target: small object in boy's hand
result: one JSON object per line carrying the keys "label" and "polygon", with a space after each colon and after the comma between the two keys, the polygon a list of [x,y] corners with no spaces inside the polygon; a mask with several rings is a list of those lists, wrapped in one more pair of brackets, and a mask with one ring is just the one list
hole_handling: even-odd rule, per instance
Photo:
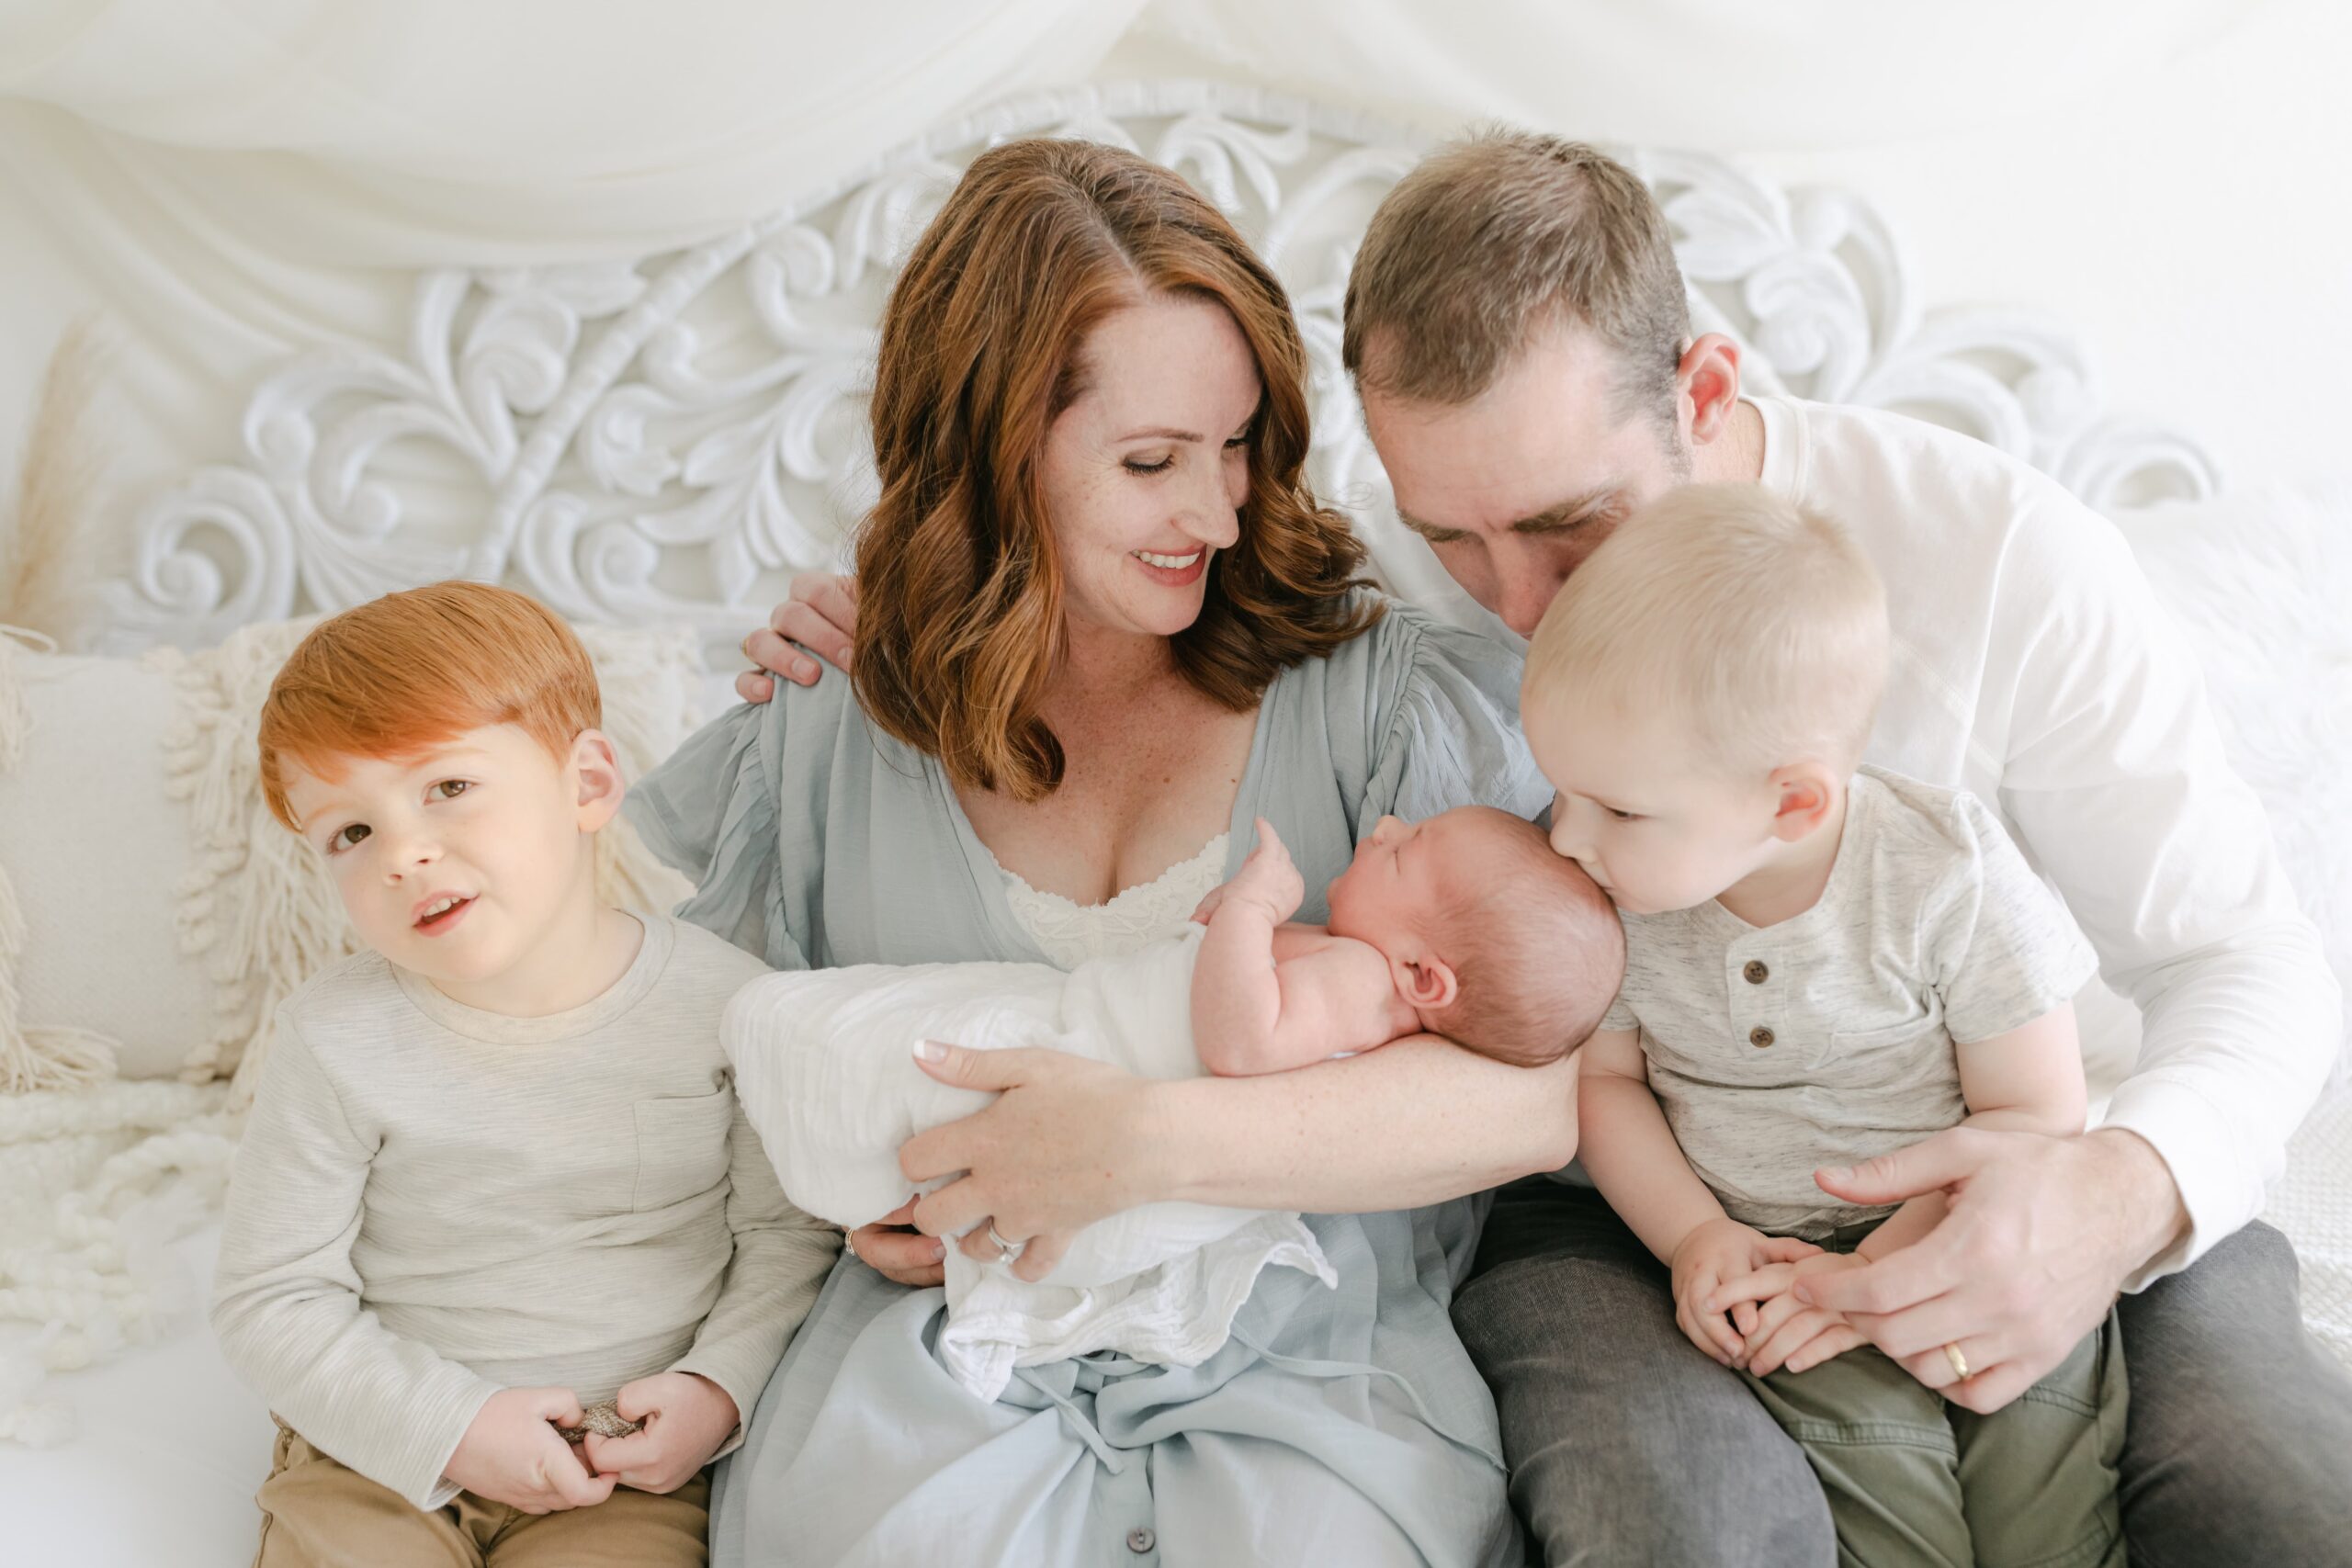
{"label": "small object in boy's hand", "polygon": [[579,1446],[590,1434],[612,1439],[630,1436],[642,1430],[642,1423],[628,1419],[619,1414],[615,1401],[607,1400],[585,1408],[581,1425],[574,1427],[558,1426],[557,1432],[569,1443]]}

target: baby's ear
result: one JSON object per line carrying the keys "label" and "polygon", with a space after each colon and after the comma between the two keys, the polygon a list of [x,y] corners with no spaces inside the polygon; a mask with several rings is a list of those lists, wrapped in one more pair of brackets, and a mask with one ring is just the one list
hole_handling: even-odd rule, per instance
{"label": "baby's ear", "polygon": [[1400,996],[1419,1011],[1437,1011],[1451,1006],[1458,995],[1458,979],[1453,967],[1441,959],[1426,954],[1417,960],[1392,960],[1392,966]]}

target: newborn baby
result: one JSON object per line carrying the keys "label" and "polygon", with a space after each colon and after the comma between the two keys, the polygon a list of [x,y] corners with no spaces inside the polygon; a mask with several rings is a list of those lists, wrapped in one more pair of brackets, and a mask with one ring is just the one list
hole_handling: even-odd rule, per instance
{"label": "newborn baby", "polygon": [[[1504,1063],[1533,1066],[1555,1061],[1585,1041],[1616,993],[1623,969],[1623,930],[1611,906],[1579,867],[1552,852],[1541,829],[1497,809],[1465,807],[1413,825],[1384,817],[1328,892],[1329,927],[1285,924],[1304,897],[1304,883],[1269,823],[1238,874],[1202,902],[1185,933],[1064,972],[1038,963],[864,965],[764,976],[737,994],[721,1026],[739,1095],[796,1205],[848,1229],[876,1221],[916,1193],[898,1167],[899,1147],[917,1132],[978,1110],[989,1096],[938,1084],[908,1056],[922,1039],[951,1040],[978,1050],[1044,1045],[1159,1078],[1273,1072],[1433,1032]],[[1193,1366],[1221,1347],[1261,1271],[1274,1264],[1337,1281],[1314,1235],[1296,1214],[1157,1202],[1086,1228],[1046,1280],[1032,1283],[946,1249],[949,1320],[939,1343],[943,1362],[976,1395],[995,1399],[1013,1369],[1111,1348],[1141,1360]]]}

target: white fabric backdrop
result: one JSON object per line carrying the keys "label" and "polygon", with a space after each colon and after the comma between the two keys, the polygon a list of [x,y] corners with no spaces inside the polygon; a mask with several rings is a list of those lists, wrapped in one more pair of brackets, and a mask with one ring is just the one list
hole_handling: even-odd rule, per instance
{"label": "white fabric backdrop", "polygon": [[[2335,16],[2331,39],[2352,38],[2328,0],[1989,0],[1970,7],[1855,7],[1839,0],[904,0],[884,7],[776,0],[0,0],[0,448],[20,428],[36,374],[65,318],[100,307],[122,338],[114,516],[198,464],[235,455],[238,413],[257,378],[297,346],[398,342],[413,267],[647,253],[709,234],[826,185],[930,125],[1017,90],[1110,75],[1208,73],[1282,86],[1447,130],[1471,117],[1506,117],[1573,133],[1780,158],[1943,218],[1946,271],[1975,234],[2013,270],[2034,256],[2061,298],[2004,273],[1993,299],[2107,309],[2109,334],[2134,348],[2132,410],[2185,422],[2229,463],[2296,478],[2346,465],[2324,407],[2259,395],[2312,363],[2352,357],[2352,309],[2335,277],[2346,120],[2322,140],[2286,135],[2278,105],[2333,103],[2327,52],[2277,19]],[[2196,223],[2194,204],[2226,194],[2243,160],[2281,196],[2275,226]],[[2214,277],[2272,276],[2281,257],[2328,315],[2282,333],[2277,291],[2214,299]],[[2024,222],[2000,186],[1971,185],[1967,149],[1987,139],[2006,149],[1999,180],[2031,185]],[[2132,117],[2099,139],[2052,125],[2051,116],[2114,101]],[[2114,179],[2143,126],[2180,166]],[[2198,73],[2253,33],[2260,47],[2215,96]],[[2176,202],[2188,257],[2148,239],[2149,213]],[[1962,266],[1929,303],[1985,295]],[[2080,195],[2078,231],[2041,231]],[[2130,243],[2100,247],[2120,200]],[[2203,331],[2189,355],[2170,350],[2171,334]]]}

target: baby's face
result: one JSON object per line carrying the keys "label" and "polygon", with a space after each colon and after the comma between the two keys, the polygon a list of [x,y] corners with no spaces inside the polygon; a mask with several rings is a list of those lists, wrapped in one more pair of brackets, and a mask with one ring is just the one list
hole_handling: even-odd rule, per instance
{"label": "baby's face", "polygon": [[1363,941],[1386,953],[1395,948],[1398,935],[1416,929],[1442,886],[1444,838],[1441,818],[1414,824],[1385,815],[1359,845],[1349,867],[1328,886],[1329,928],[1334,934]]}
{"label": "baby's face", "polygon": [[1645,915],[1695,907],[1721,895],[1763,864],[1777,841],[1772,830],[1779,798],[1769,779],[1734,780],[1699,763],[1686,737],[1666,723],[1578,711],[1572,702],[1553,701],[1535,705],[1523,715],[1527,738],[1536,761],[1556,790],[1551,841],[1555,851],[1577,861],[1622,909]]}
{"label": "baby's face", "polygon": [[1485,858],[1481,839],[1494,829],[1474,807],[1443,813],[1418,823],[1384,816],[1360,845],[1348,869],[1328,887],[1330,932],[1363,942],[1393,956],[1406,933],[1428,931],[1433,911],[1444,908],[1446,893],[1464,877],[1474,877]]}
{"label": "baby's face", "polygon": [[575,901],[593,895],[593,864],[582,840],[611,814],[602,800],[585,804],[579,768],[554,758],[540,741],[517,727],[500,724],[469,730],[423,752],[401,758],[339,757],[332,778],[289,764],[287,799],[304,840],[322,854],[359,937],[392,963],[438,982],[476,986],[503,975],[536,948]]}

